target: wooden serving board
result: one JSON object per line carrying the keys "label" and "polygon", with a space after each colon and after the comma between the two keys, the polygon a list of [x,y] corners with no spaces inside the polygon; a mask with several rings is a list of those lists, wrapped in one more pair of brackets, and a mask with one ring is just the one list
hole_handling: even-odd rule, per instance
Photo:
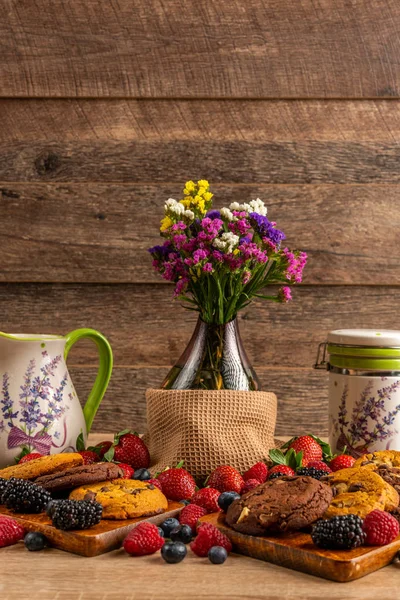
{"label": "wooden serving board", "polygon": [[37,515],[27,514],[17,514],[7,510],[4,506],[0,506],[0,514],[10,516],[23,525],[27,531],[37,531],[42,533],[48,538],[50,546],[66,551],[88,557],[96,556],[110,551],[119,548],[129,531],[141,522],[146,521],[159,525],[167,518],[176,516],[184,506],[180,503],[169,501],[167,509],[164,513],[149,517],[124,520],[103,520],[97,525],[89,529],[80,531],[61,531],[53,526],[50,519],[43,513]]}
{"label": "wooden serving board", "polygon": [[209,522],[215,525],[231,539],[235,552],[281,566],[339,582],[351,581],[362,577],[391,563],[400,548],[400,535],[391,544],[381,547],[363,547],[345,551],[319,550],[313,543],[309,534],[301,532],[262,537],[246,535],[235,531],[224,522],[224,515],[220,513],[214,513],[203,517],[199,521]]}

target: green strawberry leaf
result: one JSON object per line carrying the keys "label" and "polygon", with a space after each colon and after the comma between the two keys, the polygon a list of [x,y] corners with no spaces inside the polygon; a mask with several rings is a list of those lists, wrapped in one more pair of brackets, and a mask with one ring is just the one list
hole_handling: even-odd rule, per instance
{"label": "green strawberry leaf", "polygon": [[31,453],[31,451],[28,446],[24,445],[22,448],[21,452],[15,457],[15,463],[18,463],[26,455]]}
{"label": "green strawberry leaf", "polygon": [[110,448],[104,455],[103,459],[108,462],[110,462],[113,460],[115,452],[115,447],[114,445],[110,447]]}
{"label": "green strawberry leaf", "polygon": [[81,429],[81,431],[77,438],[76,443],[76,450],[79,451],[83,451],[85,450],[85,446],[83,432]]}
{"label": "green strawberry leaf", "polygon": [[274,463],[274,465],[280,464],[282,465],[286,465],[286,457],[284,453],[281,450],[277,449],[271,449],[269,452],[269,456],[270,460]]}
{"label": "green strawberry leaf", "polygon": [[281,449],[285,449],[289,447],[297,438],[299,436],[294,436],[296,437],[292,437],[291,439],[281,446]]}
{"label": "green strawberry leaf", "polygon": [[316,436],[312,435],[314,434],[309,434],[321,447],[323,455],[323,459],[326,463],[333,459],[334,455],[330,446],[329,443],[325,442]]}
{"label": "green strawberry leaf", "polygon": [[184,460],[182,460],[179,462],[178,463],[175,468],[182,468],[184,464]]}

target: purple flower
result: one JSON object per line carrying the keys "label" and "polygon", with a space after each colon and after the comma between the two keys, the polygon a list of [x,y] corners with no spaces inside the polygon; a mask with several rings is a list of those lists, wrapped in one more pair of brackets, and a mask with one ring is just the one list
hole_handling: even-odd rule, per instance
{"label": "purple flower", "polygon": [[[207,217],[201,221],[201,225],[206,233],[213,237],[211,237],[210,241],[216,237],[221,229],[223,225],[223,221],[221,219],[215,218],[213,221],[211,218]],[[202,233],[197,234],[200,236],[201,234]]]}
{"label": "purple flower", "polygon": [[175,287],[174,296],[177,297],[181,296],[184,292],[188,284],[188,279],[184,278],[181,278],[177,283]]}
{"label": "purple flower", "polygon": [[221,215],[220,211],[214,209],[207,212],[206,217],[212,220],[217,219],[221,219]]}
{"label": "purple flower", "polygon": [[249,216],[250,221],[254,229],[261,237],[265,237],[270,239],[274,244],[279,245],[286,237],[284,233],[280,230],[274,227],[274,223],[270,222],[266,216],[261,215],[257,213],[250,213]]}

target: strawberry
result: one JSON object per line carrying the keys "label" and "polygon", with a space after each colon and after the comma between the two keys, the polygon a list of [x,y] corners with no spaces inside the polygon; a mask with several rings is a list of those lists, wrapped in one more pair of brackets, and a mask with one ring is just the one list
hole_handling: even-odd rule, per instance
{"label": "strawberry", "polygon": [[274,466],[269,470],[268,476],[268,480],[270,478],[272,474],[276,473],[280,473],[283,475],[289,476],[293,476],[295,475],[295,471],[290,467],[285,465],[279,464]]}
{"label": "strawberry", "polygon": [[189,472],[179,466],[176,468],[170,468],[159,473],[158,478],[161,484],[162,490],[164,494],[168,499],[177,501],[184,500],[189,500],[193,495],[195,491],[196,485],[195,481]]}
{"label": "strawberry", "polygon": [[89,450],[83,450],[78,452],[82,457],[84,462],[82,463],[85,465],[93,464],[97,462],[99,462],[100,459],[97,453],[93,451]]}
{"label": "strawberry", "polygon": [[330,473],[333,471],[332,470],[325,462],[321,461],[312,461],[306,466],[310,467],[314,467],[316,469],[325,471],[326,473]]}
{"label": "strawberry", "polygon": [[302,452],[302,466],[308,466],[309,462],[316,461],[321,461],[323,454],[322,449],[320,445],[312,436],[308,435],[304,435],[296,438],[289,443],[288,449],[293,449],[297,453]]}
{"label": "strawberry", "polygon": [[233,491],[240,493],[244,485],[244,480],[240,473],[233,467],[226,465],[216,468],[211,474],[206,482],[209,487],[214,488],[220,492]]}
{"label": "strawberry", "polygon": [[122,470],[124,474],[123,479],[131,479],[134,472],[134,470],[130,465],[123,463],[118,463],[118,465]]}
{"label": "strawberry", "polygon": [[220,493],[217,489],[209,487],[205,487],[205,488],[198,490],[193,496],[191,500],[192,503],[205,509],[208,513],[219,512],[221,509],[218,504],[218,500]]}
{"label": "strawberry", "polygon": [[93,451],[97,453],[101,461],[106,453],[109,450],[112,445],[112,441],[103,441],[96,445],[93,449]]}
{"label": "strawberry", "polygon": [[249,479],[246,481],[241,493],[242,494],[246,493],[246,492],[250,491],[261,484],[261,482],[256,479],[252,478],[254,479]]}
{"label": "strawberry", "polygon": [[355,458],[349,455],[343,454],[337,456],[330,461],[329,465],[332,471],[337,471],[342,469],[349,468],[353,467],[353,466],[355,462]]}
{"label": "strawberry", "polygon": [[203,516],[207,514],[207,510],[200,506],[193,504],[189,504],[182,509],[180,513],[178,518],[181,525],[185,524],[191,527],[192,531],[196,533],[196,528],[198,520]]}
{"label": "strawberry", "polygon": [[151,484],[156,487],[161,491],[162,491],[162,487],[161,482],[157,479],[153,479],[155,478],[148,480],[147,483]]}
{"label": "strawberry", "polygon": [[191,550],[198,556],[203,557],[207,556],[209,550],[214,546],[222,546],[229,553],[232,549],[232,544],[228,537],[224,534],[216,527],[210,523],[201,523],[198,529],[198,535],[190,545]]}
{"label": "strawberry", "polygon": [[38,453],[29,453],[25,455],[18,461],[18,464],[22,464],[42,457],[42,454]]}
{"label": "strawberry", "polygon": [[157,526],[148,522],[142,522],[131,530],[130,532],[123,542],[123,546],[126,552],[134,556],[141,556],[153,554],[162,548],[165,542],[164,538],[161,537]]}
{"label": "strawberry", "polygon": [[263,462],[258,462],[243,474],[244,481],[248,481],[250,479],[255,479],[262,483],[266,481],[268,473],[267,465]]}
{"label": "strawberry", "polygon": [[108,461],[115,461],[128,464],[134,468],[135,470],[139,468],[148,468],[150,464],[150,455],[147,447],[138,435],[129,430],[125,430],[115,435],[113,443],[104,455],[104,459]]}
{"label": "strawberry", "polygon": [[24,537],[25,532],[23,527],[13,519],[5,516],[0,516],[0,548],[2,547],[9,546],[15,544]]}

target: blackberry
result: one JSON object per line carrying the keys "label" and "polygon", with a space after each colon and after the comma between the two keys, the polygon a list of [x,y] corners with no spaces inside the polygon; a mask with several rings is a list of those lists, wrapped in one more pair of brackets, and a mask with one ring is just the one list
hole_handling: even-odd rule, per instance
{"label": "blackberry", "polygon": [[50,493],[42,487],[26,480],[11,478],[8,482],[2,494],[2,503],[8,508],[20,513],[39,513],[43,511],[51,499]]}
{"label": "blackberry", "polygon": [[51,505],[49,512],[51,516],[53,525],[58,529],[65,530],[78,530],[87,529],[99,523],[102,516],[102,506],[98,502],[90,500],[61,500]]}
{"label": "blackberry", "polygon": [[327,472],[321,469],[318,469],[314,467],[301,467],[296,470],[296,475],[301,476],[308,476],[316,479],[319,480],[323,477],[327,475]]}
{"label": "blackberry", "polygon": [[349,514],[349,515],[336,516],[328,520],[320,520],[314,525],[311,534],[314,544],[321,548],[330,549],[350,549],[360,546],[364,543],[366,536],[362,529],[363,521],[358,515]]}
{"label": "blackberry", "polygon": [[8,480],[1,478],[0,479],[0,504],[2,504],[2,495],[8,483]]}
{"label": "blackberry", "polygon": [[271,479],[279,478],[285,476],[285,474],[278,471],[272,473],[268,476],[268,480],[273,480]]}

